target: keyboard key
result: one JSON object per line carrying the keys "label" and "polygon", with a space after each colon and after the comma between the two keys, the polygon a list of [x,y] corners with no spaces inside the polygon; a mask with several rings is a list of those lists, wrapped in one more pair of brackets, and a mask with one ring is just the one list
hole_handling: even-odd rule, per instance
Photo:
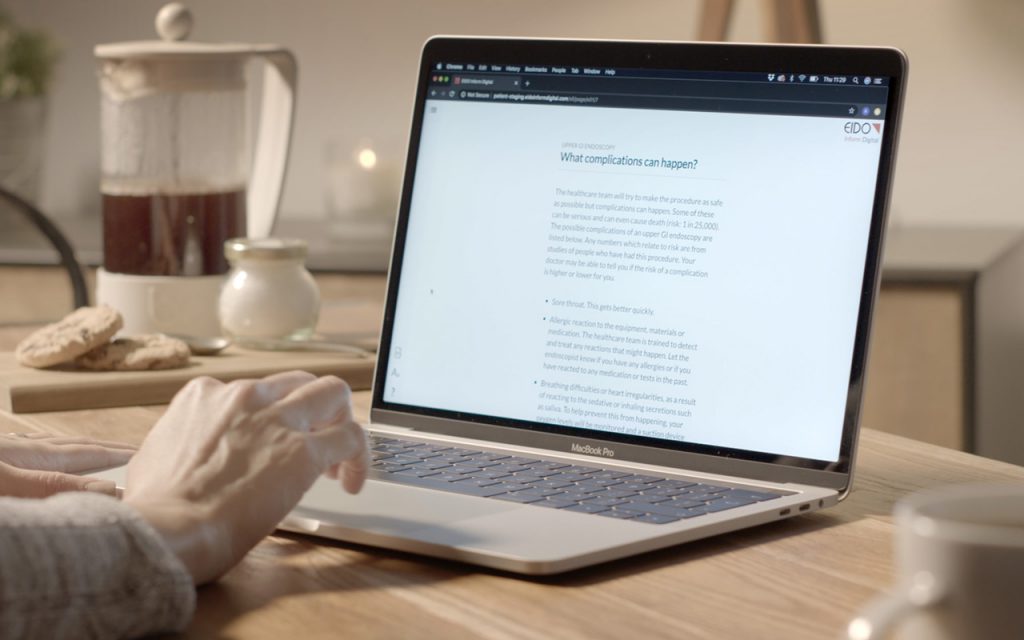
{"label": "keyboard key", "polygon": [[663,482],[666,479],[652,476],[637,474],[625,474],[620,478],[623,482],[632,483],[638,483],[647,484]]}
{"label": "keyboard key", "polygon": [[435,479],[442,480],[448,482],[452,482],[462,480],[466,478],[466,476],[462,474],[458,473],[446,472],[443,472],[431,477]]}
{"label": "keyboard key", "polygon": [[521,465],[507,464],[500,464],[493,467],[491,469],[502,471],[508,473],[524,472],[530,469],[530,467]]}
{"label": "keyboard key", "polygon": [[646,503],[650,504],[662,502],[667,502],[671,500],[670,497],[654,495],[647,495],[641,494],[639,495],[635,495],[630,498],[630,502],[637,503]]}
{"label": "keyboard key", "polygon": [[574,506],[578,503],[575,501],[559,499],[562,497],[560,496],[556,497],[550,497],[544,500],[532,503],[533,506],[538,506],[551,508],[562,509],[572,506]]}
{"label": "keyboard key", "polygon": [[579,465],[572,465],[567,468],[561,469],[562,473],[574,473],[583,475],[587,475],[601,471],[597,468],[583,466]]}
{"label": "keyboard key", "polygon": [[502,484],[500,480],[481,478],[464,477],[464,478],[454,481],[458,483],[463,482],[473,484],[479,487],[484,487]]}
{"label": "keyboard key", "polygon": [[420,474],[433,475],[439,473],[438,471],[423,470],[411,467],[408,467],[404,469],[390,473],[389,475],[408,477],[420,477]]}
{"label": "keyboard key", "polygon": [[425,449],[432,452],[443,452],[451,450],[451,447],[444,446],[440,445],[426,445]]}
{"label": "keyboard key", "polygon": [[490,460],[486,458],[476,457],[471,459],[474,466],[481,468],[485,468],[492,467],[499,464],[499,462],[495,460]]}
{"label": "keyboard key", "polygon": [[613,509],[610,510],[596,513],[596,515],[615,518],[620,519],[633,519],[638,517],[638,514],[627,512],[617,511]]}
{"label": "keyboard key", "polygon": [[647,488],[647,484],[640,482],[624,482],[614,486],[619,490],[629,490],[638,491],[638,492]]}
{"label": "keyboard key", "polygon": [[751,499],[732,500],[730,499],[722,499],[711,503],[705,506],[708,512],[716,512],[739,507],[754,504],[758,501]]}
{"label": "keyboard key", "polygon": [[661,504],[634,504],[633,503],[617,505],[615,508],[619,510],[633,512],[661,515],[677,518],[681,517],[682,508]]}
{"label": "keyboard key", "polygon": [[528,495],[521,492],[515,493],[505,493],[493,496],[496,499],[520,503],[531,503],[538,502],[545,499],[542,496]]}
{"label": "keyboard key", "polygon": [[559,481],[557,480],[543,480],[533,483],[536,487],[537,486],[548,488],[562,489],[575,486],[573,483]]}
{"label": "keyboard key", "polygon": [[528,488],[512,492],[517,495],[528,496],[534,496],[540,498],[546,498],[550,495],[554,495],[558,493],[557,491]]}
{"label": "keyboard key", "polygon": [[622,498],[633,497],[639,494],[635,491],[627,491],[617,490],[617,488],[613,488],[601,493],[601,496],[605,497],[614,498]]}
{"label": "keyboard key", "polygon": [[698,507],[705,506],[705,502],[699,500],[685,499],[676,499],[666,503],[676,509],[688,509]]}
{"label": "keyboard key", "polygon": [[446,469],[451,467],[451,465],[443,462],[427,461],[419,461],[412,465],[414,468],[435,470]]}
{"label": "keyboard key", "polygon": [[570,511],[586,513],[598,513],[609,510],[609,507],[593,504],[581,503],[566,507],[565,508],[566,511]]}
{"label": "keyboard key", "polygon": [[739,489],[734,489],[725,497],[730,499],[741,498],[739,499],[749,498],[758,501],[764,501],[782,497],[780,494]]}
{"label": "keyboard key", "polygon": [[697,507],[686,509],[681,510],[680,515],[684,518],[690,518],[695,517],[709,513],[707,505],[702,505]]}
{"label": "keyboard key", "polygon": [[570,465],[566,463],[549,461],[541,461],[535,465],[533,465],[537,468],[541,468],[551,470],[560,470],[568,468]]}
{"label": "keyboard key", "polygon": [[531,488],[533,486],[525,484],[512,482],[504,482],[498,485],[495,485],[496,488],[500,488],[507,492],[513,492],[520,491]]}
{"label": "keyboard key", "polygon": [[696,486],[699,483],[676,479],[667,479],[657,485],[660,488],[684,488]]}
{"label": "keyboard key", "polygon": [[582,504],[592,504],[609,507],[624,503],[627,501],[622,498],[611,498],[601,497],[599,498],[589,498]]}
{"label": "keyboard key", "polygon": [[399,456],[393,456],[387,459],[393,463],[405,464],[417,464],[423,461],[420,457],[403,455]]}
{"label": "keyboard key", "polygon": [[582,480],[588,477],[588,476],[584,474],[574,473],[567,473],[563,470],[557,477],[562,480],[570,482],[577,482]]}
{"label": "keyboard key", "polygon": [[475,477],[488,478],[494,479],[503,478],[512,478],[511,474],[500,471],[496,471],[488,469],[475,474],[474,473]]}
{"label": "keyboard key", "polygon": [[591,477],[597,479],[617,479],[624,478],[631,475],[631,474],[625,472],[613,471],[599,471],[599,472],[592,474]]}
{"label": "keyboard key", "polygon": [[574,491],[570,489],[563,492],[560,497],[566,500],[571,500],[575,502],[579,502],[596,497],[589,494],[577,491]]}
{"label": "keyboard key", "polygon": [[517,456],[509,456],[506,462],[522,465],[529,465],[540,461],[536,459]]}
{"label": "keyboard key", "polygon": [[639,522],[643,522],[655,524],[666,524],[680,520],[682,517],[678,515],[668,516],[669,515],[649,514],[644,514],[632,518],[632,521]]}
{"label": "keyboard key", "polygon": [[385,471],[390,472],[396,472],[410,468],[406,465],[392,463],[388,461],[384,461],[382,462],[374,463],[373,466]]}
{"label": "keyboard key", "polygon": [[597,485],[598,486],[584,484],[582,483],[578,483],[575,485],[577,491],[585,493],[598,493],[606,491],[605,487]]}

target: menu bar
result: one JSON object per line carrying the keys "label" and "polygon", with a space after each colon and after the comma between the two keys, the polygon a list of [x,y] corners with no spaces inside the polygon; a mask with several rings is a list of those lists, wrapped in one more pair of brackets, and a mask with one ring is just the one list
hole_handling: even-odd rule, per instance
{"label": "menu bar", "polygon": [[641,69],[560,65],[479,64],[473,63],[439,62],[434,65],[434,71],[459,73],[464,72],[550,75],[555,76],[661,78],[740,82],[839,85],[844,86],[889,86],[888,77],[864,75],[844,75],[783,71],[749,72],[699,71],[652,69]]}

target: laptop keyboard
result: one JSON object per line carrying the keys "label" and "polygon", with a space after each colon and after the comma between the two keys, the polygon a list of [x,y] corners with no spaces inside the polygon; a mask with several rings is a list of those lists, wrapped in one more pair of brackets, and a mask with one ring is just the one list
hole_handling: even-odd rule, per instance
{"label": "laptop keyboard", "polygon": [[374,436],[372,440],[373,463],[370,477],[381,480],[463,494],[654,524],[664,524],[778,498],[784,494],[765,491],[757,491],[652,475],[630,473],[611,469],[510,455],[493,452]]}

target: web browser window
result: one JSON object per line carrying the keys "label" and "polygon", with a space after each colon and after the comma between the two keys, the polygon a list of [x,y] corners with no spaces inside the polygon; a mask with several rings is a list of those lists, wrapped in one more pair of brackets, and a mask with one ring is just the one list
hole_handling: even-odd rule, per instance
{"label": "web browser window", "polygon": [[886,78],[739,73],[675,74],[636,70],[469,64],[456,60],[431,69],[409,210],[383,397],[385,402],[600,432],[830,461],[839,456],[887,99]]}

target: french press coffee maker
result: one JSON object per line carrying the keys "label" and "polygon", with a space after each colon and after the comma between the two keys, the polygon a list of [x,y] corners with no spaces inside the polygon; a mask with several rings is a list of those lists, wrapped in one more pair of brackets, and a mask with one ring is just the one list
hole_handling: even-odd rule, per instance
{"label": "french press coffee maker", "polygon": [[[97,300],[123,312],[125,334],[160,332],[218,335],[217,298],[228,267],[223,254],[224,241],[237,237],[265,237],[271,232],[278,209],[292,129],[297,70],[293,54],[280,46],[230,43],[214,44],[185,41],[192,27],[192,14],[180,2],[163,6],[155,22],[161,40],[97,45],[101,96],[103,264],[97,275]],[[266,62],[261,109],[253,155],[248,146],[246,65],[255,58]]]}

